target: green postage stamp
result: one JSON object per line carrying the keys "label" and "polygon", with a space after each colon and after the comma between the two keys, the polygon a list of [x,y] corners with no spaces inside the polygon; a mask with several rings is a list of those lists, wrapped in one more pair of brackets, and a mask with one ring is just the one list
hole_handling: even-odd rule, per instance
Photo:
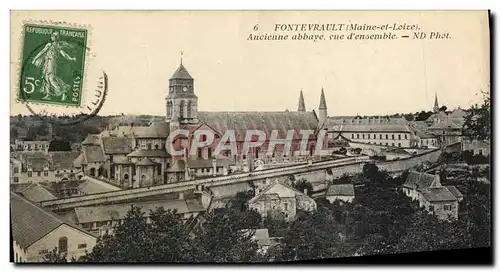
{"label": "green postage stamp", "polygon": [[18,99],[22,101],[44,104],[50,104],[80,107],[82,102],[82,93],[84,82],[84,78],[88,32],[86,28],[69,27],[58,25],[30,24],[24,24],[23,29],[22,52],[20,77]]}

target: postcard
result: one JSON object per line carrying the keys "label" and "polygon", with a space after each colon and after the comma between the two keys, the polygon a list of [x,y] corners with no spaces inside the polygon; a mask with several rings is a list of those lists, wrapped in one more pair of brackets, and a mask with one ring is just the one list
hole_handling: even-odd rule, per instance
{"label": "postcard", "polygon": [[[78,11],[33,11],[11,10],[10,186],[12,262],[18,263],[294,263],[307,261],[364,263],[369,256],[414,256],[413,262],[424,252],[459,254],[460,250],[491,249],[491,204],[490,15],[488,11]],[[456,258],[455,262],[472,262],[477,260]]]}

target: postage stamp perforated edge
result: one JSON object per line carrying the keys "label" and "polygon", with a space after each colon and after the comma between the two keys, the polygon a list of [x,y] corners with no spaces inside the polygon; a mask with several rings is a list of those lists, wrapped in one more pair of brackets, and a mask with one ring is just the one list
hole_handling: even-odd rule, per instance
{"label": "postage stamp perforated edge", "polygon": [[[88,70],[92,63],[93,54],[90,50],[92,47],[92,26],[88,24],[84,24],[72,23],[64,21],[40,20],[26,19],[21,22],[21,31],[18,43],[20,47],[19,55],[17,61],[16,73],[14,91],[15,102],[20,103],[29,103],[30,105],[41,106],[45,107],[49,106],[69,108],[83,108],[86,104],[86,97],[83,93],[88,87]],[[87,32],[85,54],[85,60],[83,64],[83,76],[81,88],[81,96],[80,105],[73,105],[61,103],[43,103],[35,101],[28,101],[21,99],[19,95],[20,91],[20,82],[22,74],[23,64],[23,54],[25,35],[25,25],[34,25],[60,27],[65,27],[86,30]]]}

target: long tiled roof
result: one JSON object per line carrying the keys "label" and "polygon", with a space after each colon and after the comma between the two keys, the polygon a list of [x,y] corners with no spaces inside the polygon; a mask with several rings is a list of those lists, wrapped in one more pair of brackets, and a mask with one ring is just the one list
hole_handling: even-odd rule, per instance
{"label": "long tiled roof", "polygon": [[159,149],[139,149],[135,150],[126,156],[133,157],[167,157],[171,156],[165,151],[167,150]]}
{"label": "long tiled roof", "polygon": [[462,127],[451,120],[448,118],[447,118],[440,122],[438,122],[429,127],[429,129],[449,129],[447,128],[455,129],[459,129]]}
{"label": "long tiled roof", "polygon": [[27,248],[31,245],[63,224],[65,224],[81,231],[89,235],[93,236],[92,234],[80,229],[69,222],[66,222],[59,218],[54,214],[15,194],[11,192],[10,194],[11,206],[11,224],[13,239],[23,248]]}
{"label": "long tiled roof", "polygon": [[149,159],[149,158],[145,157],[143,158],[139,161],[136,164],[136,165],[141,166],[153,166],[157,164]]}
{"label": "long tiled roof", "polygon": [[411,131],[406,124],[400,123],[393,124],[375,123],[370,124],[352,124],[336,125],[330,129],[334,131],[353,132],[383,132],[408,133]]}
{"label": "long tiled roof", "polygon": [[151,126],[145,127],[141,127],[141,128],[134,131],[134,136],[137,138],[166,138],[168,137],[170,132],[170,128],[169,123],[165,122],[155,122],[150,125]]}
{"label": "long tiled roof", "polygon": [[326,196],[353,196],[355,195],[354,191],[354,187],[353,184],[333,184],[329,186]]}
{"label": "long tiled roof", "polygon": [[[193,160],[188,160],[187,163],[189,168],[207,168],[212,167],[213,160],[211,159],[203,160],[205,159],[197,159]],[[219,158],[221,159],[216,159],[216,166],[226,166],[233,165],[235,164],[232,159],[225,158],[227,159]]]}
{"label": "long tiled roof", "polygon": [[428,200],[430,202],[436,202],[453,201],[457,201],[457,197],[454,196],[453,193],[448,190],[448,188],[443,186],[444,187],[435,187],[423,189],[421,192],[424,198]]}
{"label": "long tiled roof", "polygon": [[33,184],[21,192],[19,193],[27,199],[34,202],[38,202],[57,199],[57,197],[48,190],[42,186],[37,184]]}
{"label": "long tiled roof", "polygon": [[76,167],[81,167],[83,162],[84,162],[84,157],[83,153],[80,153],[78,157],[73,161],[73,166]]}
{"label": "long tiled roof", "polygon": [[445,186],[457,199],[458,197],[458,199],[463,197],[462,193],[454,186]]}
{"label": "long tiled roof", "polygon": [[421,138],[422,139],[434,138],[436,137],[432,135],[419,128],[414,127],[413,129],[412,127],[412,129],[417,137]]}
{"label": "long tiled roof", "polygon": [[27,160],[27,166],[28,168],[32,168],[33,171],[43,171],[43,170],[45,166],[49,167],[50,166],[50,162],[49,158],[45,157],[46,158],[36,157],[32,157]]}
{"label": "long tiled roof", "polygon": [[298,133],[299,130],[316,130],[318,127],[318,120],[314,112],[297,112],[286,111],[282,112],[199,112],[199,117],[200,123],[204,123],[214,129],[222,135],[228,130],[234,130],[238,141],[243,141],[247,130],[259,130],[264,131],[269,138],[273,130],[278,130],[278,135],[282,138],[287,135],[288,130],[293,130],[297,131],[295,137],[300,137]]}
{"label": "long tiled roof", "polygon": [[100,145],[99,136],[100,135],[89,134],[86,138],[82,143],[82,145]]}
{"label": "long tiled roof", "polygon": [[[286,189],[290,190],[293,194],[295,196],[299,195],[306,196],[303,192],[301,192],[294,188],[282,182],[274,182],[272,183],[264,188],[263,188],[261,192],[248,201],[249,204],[257,201],[266,196],[273,187],[278,186],[282,186]],[[278,196],[281,197],[283,196]]]}
{"label": "long tiled roof", "polygon": [[106,160],[102,149],[101,146],[92,145],[88,145],[86,146],[82,146],[82,150],[84,155],[84,162],[89,163],[99,162],[103,162]]}
{"label": "long tiled roof", "polygon": [[53,152],[49,152],[52,160],[52,168],[55,169],[69,169],[73,168],[73,161],[78,157],[80,153],[76,151],[51,151]]}
{"label": "long tiled roof", "polygon": [[98,182],[91,179],[88,179],[78,185],[78,189],[84,194],[93,194],[121,190],[118,188],[114,188],[113,186],[105,184],[102,182]]}
{"label": "long tiled roof", "polygon": [[200,212],[205,210],[200,203],[195,205],[192,200],[189,206],[186,200],[162,200],[164,201],[159,201],[143,203],[129,203],[119,204],[88,207],[79,207],[75,208],[75,213],[79,224],[90,222],[97,222],[121,219],[125,217],[132,205],[139,207],[148,215],[150,210],[154,210],[158,207],[162,207],[166,210],[171,209],[171,210],[176,209],[178,214],[182,214],[190,212]]}
{"label": "long tiled roof", "polygon": [[106,154],[112,155],[117,154],[127,154],[131,152],[132,148],[132,140],[131,138],[123,137],[101,137],[103,147],[105,155]]}
{"label": "long tiled roof", "polygon": [[429,174],[425,173],[421,173],[412,171],[410,171],[406,180],[403,186],[409,188],[419,190],[430,187],[435,178],[434,175]]}

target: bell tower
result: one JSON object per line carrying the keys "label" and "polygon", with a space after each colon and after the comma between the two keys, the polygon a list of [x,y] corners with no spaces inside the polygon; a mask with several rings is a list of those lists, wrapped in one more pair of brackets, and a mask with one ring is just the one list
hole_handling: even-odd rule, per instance
{"label": "bell tower", "polygon": [[184,66],[182,60],[182,52],[181,57],[180,65],[169,80],[169,85],[168,94],[166,100],[166,120],[170,122],[179,122],[179,124],[189,124],[198,123],[198,118],[197,103],[198,99],[194,92],[194,80]]}

